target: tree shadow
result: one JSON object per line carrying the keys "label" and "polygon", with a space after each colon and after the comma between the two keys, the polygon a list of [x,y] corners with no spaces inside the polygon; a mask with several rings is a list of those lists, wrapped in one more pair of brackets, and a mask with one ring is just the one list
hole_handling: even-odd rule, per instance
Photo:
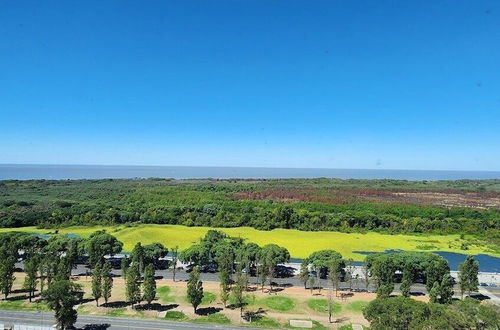
{"label": "tree shadow", "polygon": [[24,295],[14,296],[7,297],[6,299],[3,299],[7,301],[11,301],[24,300],[29,299],[29,296],[25,294]]}
{"label": "tree shadow", "polygon": [[179,306],[178,304],[174,304],[164,305],[157,303],[153,303],[151,304],[147,304],[139,305],[135,307],[136,310],[140,310],[144,311],[145,310],[153,310],[161,312],[162,311],[167,311],[178,307]]}
{"label": "tree shadow", "polygon": [[80,300],[81,304],[89,303],[90,302],[95,301],[95,299],[89,298],[83,298]]}
{"label": "tree shadow", "polygon": [[196,312],[196,314],[205,316],[209,315],[214,314],[222,310],[222,308],[210,307],[206,307],[202,308],[198,308]]}
{"label": "tree shadow", "polygon": [[79,329],[84,330],[105,330],[107,329],[112,325],[108,324],[88,324]]}
{"label": "tree shadow", "polygon": [[121,308],[126,307],[132,305],[128,302],[122,301],[116,301],[114,302],[110,302],[102,304],[101,307],[117,308]]}
{"label": "tree shadow", "polygon": [[254,311],[245,311],[242,317],[244,320],[251,323],[251,322],[260,320],[266,312],[263,308],[259,308],[258,310]]}
{"label": "tree shadow", "polygon": [[483,294],[479,293],[475,294],[472,294],[468,297],[481,301],[492,299],[491,298]]}
{"label": "tree shadow", "polygon": [[411,296],[425,296],[425,293],[418,291],[413,291],[409,293]]}

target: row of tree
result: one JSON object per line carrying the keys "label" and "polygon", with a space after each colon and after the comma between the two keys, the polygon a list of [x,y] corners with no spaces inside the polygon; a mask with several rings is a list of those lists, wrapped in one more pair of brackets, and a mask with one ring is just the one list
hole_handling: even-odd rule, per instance
{"label": "row of tree", "polygon": [[[83,295],[81,287],[71,281],[71,271],[82,257],[87,257],[87,263],[92,272],[91,293],[97,305],[102,297],[107,304],[112,295],[113,279],[110,262],[106,261],[105,256],[121,252],[123,244],[105,231],[96,231],[86,239],[61,235],[53,235],[47,240],[27,233],[13,232],[0,235],[0,290],[7,299],[14,282],[15,263],[22,255],[24,262],[25,280],[23,286],[29,294],[30,302],[38,287],[41,295],[55,311],[61,326],[72,325],[77,318],[73,307]],[[177,248],[172,249],[172,273],[175,280],[177,258],[193,266],[188,283],[188,298],[196,311],[203,297],[203,287],[199,274],[201,269],[218,270],[221,292],[221,299],[225,306],[232,292],[241,309],[243,305],[243,293],[248,286],[249,275],[254,274],[259,280],[262,290],[268,281],[270,287],[269,292],[273,293],[273,283],[279,264],[289,261],[290,253],[284,248],[272,243],[261,247],[253,243],[247,243],[240,238],[231,237],[219,231],[211,230],[199,241],[179,254]],[[364,275],[367,289],[372,279],[375,283],[379,296],[386,297],[393,291],[398,274],[403,273],[400,288],[403,296],[409,296],[411,286],[417,279],[426,283],[432,302],[449,304],[453,295],[453,280],[449,273],[449,266],[445,259],[432,253],[373,254],[366,257]],[[150,305],[156,296],[155,268],[159,265],[160,259],[168,255],[168,249],[159,243],[144,245],[138,242],[129,256],[121,260],[122,275],[125,280],[127,301],[133,305],[145,301]],[[315,251],[301,263],[300,276],[305,286],[309,283],[311,289],[316,287],[321,290],[321,278],[328,278],[337,293],[341,279],[352,280],[354,272],[351,260],[344,260],[341,254],[332,250]],[[461,290],[468,293],[477,290],[478,263],[471,256],[460,267],[459,277]]]}

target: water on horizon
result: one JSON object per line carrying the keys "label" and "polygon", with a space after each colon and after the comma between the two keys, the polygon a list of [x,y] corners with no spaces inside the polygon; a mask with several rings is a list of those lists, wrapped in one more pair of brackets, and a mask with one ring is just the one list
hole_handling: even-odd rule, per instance
{"label": "water on horizon", "polygon": [[0,180],[59,179],[100,179],[111,178],[115,179],[138,178],[172,178],[176,179],[217,178],[221,179],[236,178],[268,178],[316,178],[321,177],[347,179],[390,179],[413,180],[447,180],[470,179],[500,179],[500,171],[452,171],[430,170],[394,170],[372,169],[330,169],[308,168],[221,167],[154,166],[69,165],[38,165],[16,164],[0,164]]}

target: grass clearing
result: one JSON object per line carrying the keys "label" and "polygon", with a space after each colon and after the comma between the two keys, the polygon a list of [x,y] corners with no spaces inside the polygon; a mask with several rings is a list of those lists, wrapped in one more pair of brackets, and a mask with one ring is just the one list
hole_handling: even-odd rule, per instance
{"label": "grass clearing", "polygon": [[171,295],[171,288],[168,286],[162,286],[157,289],[157,295],[158,297],[161,301],[166,303],[171,302],[175,302],[175,298],[172,296]]}
{"label": "grass clearing", "polygon": [[47,303],[31,303],[27,302],[24,300],[9,300],[7,301],[1,301],[0,304],[0,309],[11,310],[24,310],[35,311],[33,310],[49,311],[49,309],[46,304]]}
{"label": "grass clearing", "polygon": [[[239,227],[237,228],[216,228],[232,236],[239,236],[262,246],[269,243],[274,243],[285,247],[289,250],[292,257],[303,258],[315,251],[325,249],[333,249],[339,252],[346,258],[352,258],[357,261],[362,261],[365,256],[353,251],[361,251],[381,252],[392,249],[399,249],[409,251],[422,251],[422,241],[432,241],[433,249],[428,251],[444,251],[471,254],[487,254],[500,257],[500,252],[495,251],[484,245],[470,245],[466,251],[461,249],[461,241],[459,235],[397,235],[381,234],[372,232],[364,234],[360,233],[320,232],[307,232],[289,229],[277,229],[269,231],[262,231],[247,227]],[[171,246],[178,245],[181,250],[196,242],[209,230],[214,228],[205,227],[188,227],[177,225],[140,224],[135,226],[118,225],[114,226],[95,226],[91,227],[79,226],[61,228],[58,233],[75,234],[85,238],[96,230],[105,229],[124,243],[124,251],[131,251],[137,242],[145,244],[158,242]],[[23,227],[19,228],[1,228],[0,232],[21,231],[42,234],[48,234],[54,231],[49,229],[39,229],[35,227]]]}
{"label": "grass clearing", "polygon": [[275,320],[269,317],[260,317],[255,320],[252,321],[249,325],[253,327],[257,327],[274,328],[280,328],[281,326],[281,324]]}
{"label": "grass clearing", "polygon": [[120,307],[122,308],[113,308],[108,310],[106,314],[106,315],[114,317],[122,317],[126,315],[126,313],[127,309],[124,307]]}
{"label": "grass clearing", "polygon": [[[307,301],[307,303],[308,307],[313,310],[320,313],[328,313],[328,303],[327,299],[311,299]],[[335,314],[341,313],[340,312],[342,308],[340,304],[336,302],[333,302],[332,311]]]}
{"label": "grass clearing", "polygon": [[261,301],[265,306],[271,309],[278,311],[283,311],[283,312],[292,310],[296,305],[296,303],[295,299],[283,296],[273,296],[262,299]]}
{"label": "grass clearing", "polygon": [[193,321],[197,323],[206,323],[225,324],[231,324],[231,322],[224,314],[220,313],[215,313],[213,314],[212,314],[194,319]]}
{"label": "grass clearing", "polygon": [[348,310],[358,313],[362,313],[363,309],[369,304],[369,302],[363,301],[356,301],[349,303],[346,308]]}
{"label": "grass clearing", "polygon": [[188,318],[183,312],[179,311],[167,311],[165,317],[166,320],[179,321],[184,321],[188,319]]}

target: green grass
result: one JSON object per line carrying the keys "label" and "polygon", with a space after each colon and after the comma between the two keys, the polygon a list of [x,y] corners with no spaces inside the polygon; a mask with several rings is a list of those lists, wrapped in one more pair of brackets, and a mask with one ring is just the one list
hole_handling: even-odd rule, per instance
{"label": "green grass", "polygon": [[11,310],[31,310],[29,311],[37,310],[48,311],[49,309],[46,304],[47,303],[30,303],[24,300],[11,300],[7,301],[1,301],[0,304],[0,309]]}
{"label": "green grass", "polygon": [[370,303],[363,301],[355,301],[353,302],[348,304],[346,308],[351,311],[359,313],[362,313],[363,309]]}
{"label": "green grass", "polygon": [[[315,251],[325,249],[333,249],[339,252],[345,257],[360,261],[364,259],[364,255],[355,253],[353,251],[363,251],[380,252],[390,249],[398,249],[410,251],[421,251],[422,240],[433,241],[434,250],[472,254],[478,254],[483,253],[495,256],[500,256],[500,252],[494,251],[483,245],[470,245],[468,251],[461,250],[461,243],[458,235],[390,235],[371,232],[366,234],[356,233],[324,232],[325,231],[310,232],[288,229],[277,229],[269,231],[262,231],[247,227],[240,227],[236,228],[218,228],[232,236],[241,237],[261,245],[273,243],[286,247],[290,251],[291,257],[303,258]],[[181,250],[198,241],[211,227],[188,227],[176,225],[164,225],[143,224],[135,226],[98,226],[90,227],[78,226],[59,229],[59,233],[72,233],[83,237],[87,237],[96,230],[105,229],[124,243],[124,251],[131,251],[137,242],[148,244],[154,242],[159,242],[169,246],[178,245]],[[21,228],[1,228],[0,232],[21,231],[45,234],[52,231],[33,227],[23,227]]]}
{"label": "green grass", "polygon": [[170,297],[171,288],[167,286],[162,286],[157,289],[157,295],[158,297],[161,301],[166,303],[171,302],[175,302],[175,298],[171,296]]}
{"label": "green grass", "polygon": [[292,310],[295,306],[297,302],[293,299],[288,297],[280,296],[272,296],[262,299],[261,301],[265,306],[271,309],[278,311],[288,311]]}
{"label": "green grass", "polygon": [[124,308],[113,308],[108,310],[107,313],[108,316],[117,317],[124,316],[126,311],[126,308],[122,307]]}
{"label": "green grass", "polygon": [[[246,306],[251,306],[255,304],[256,303],[256,299],[255,295],[251,294],[253,295],[245,295],[244,297],[244,301],[246,304]],[[233,294],[232,293],[229,297],[228,301],[228,305],[234,305],[237,303],[235,298]]]}
{"label": "green grass", "polygon": [[[328,313],[328,303],[327,299],[309,299],[307,303],[308,307],[313,310],[320,313]],[[339,303],[333,302],[332,311],[335,315],[336,314],[340,313],[342,307]]]}
{"label": "green grass", "polygon": [[260,317],[250,323],[249,325],[253,327],[255,326],[255,327],[274,328],[279,328],[282,326],[277,321],[271,318],[267,317]]}
{"label": "green grass", "polygon": [[179,311],[167,311],[165,317],[165,319],[169,320],[178,321],[183,321],[188,319],[188,318],[183,312]]}
{"label": "green grass", "polygon": [[[213,292],[204,291],[204,295],[203,297],[200,305],[207,305],[212,303],[215,302],[216,298],[217,298],[216,294],[212,293]],[[187,302],[189,302],[188,298],[186,295],[184,299]]]}
{"label": "green grass", "polygon": [[207,323],[226,324],[231,324],[231,321],[223,314],[219,313],[216,313],[201,317],[198,318],[193,320],[194,322],[199,323]]}

